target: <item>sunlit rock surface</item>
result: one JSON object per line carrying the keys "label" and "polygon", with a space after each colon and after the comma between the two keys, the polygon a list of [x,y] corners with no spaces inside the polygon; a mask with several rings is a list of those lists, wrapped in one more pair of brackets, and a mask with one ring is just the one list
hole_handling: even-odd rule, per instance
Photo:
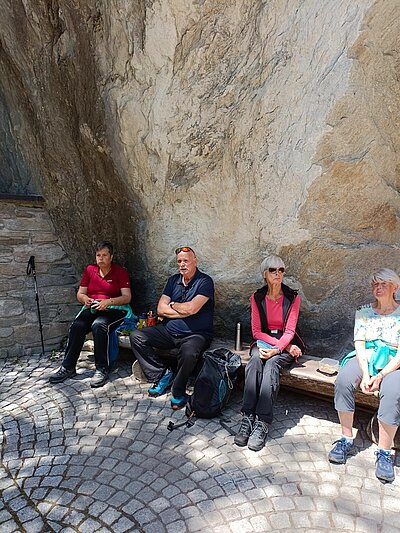
{"label": "sunlit rock surface", "polygon": [[5,0],[0,21],[0,109],[8,121],[0,140],[1,152],[10,157],[0,168],[14,188],[33,187],[45,197],[48,211],[67,251],[79,271],[91,258],[93,241],[106,236],[115,242],[119,258],[132,272],[136,308],[148,308],[155,302],[168,275],[174,270],[174,246],[188,244],[197,249],[200,266],[215,278],[217,293],[217,328],[233,335],[236,320],[248,323],[248,296],[260,283],[258,264],[269,250],[281,254],[286,261],[291,284],[302,289],[302,326],[314,354],[344,350],[351,335],[354,308],[370,299],[367,278],[372,269],[383,266],[399,269],[399,119],[400,115],[399,56],[400,13],[397,0],[332,0],[328,2],[279,1],[124,1],[64,0],[47,2]]}

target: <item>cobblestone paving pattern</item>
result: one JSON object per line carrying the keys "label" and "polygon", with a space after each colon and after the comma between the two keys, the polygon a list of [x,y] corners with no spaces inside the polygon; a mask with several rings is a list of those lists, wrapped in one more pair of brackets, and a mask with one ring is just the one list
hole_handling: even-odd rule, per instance
{"label": "cobblestone paving pattern", "polygon": [[[168,420],[181,421],[183,412],[171,413],[168,396],[155,399],[147,398],[147,386],[132,381],[130,363],[123,362],[105,387],[91,390],[89,383],[93,370],[93,361],[82,357],[76,378],[55,386],[48,384],[47,377],[60,363],[43,357],[0,360],[0,402],[2,441],[0,472],[1,505],[0,510],[0,532],[80,532],[84,533],[99,532],[181,533],[188,532],[237,533],[278,531],[350,531],[371,533],[400,531],[400,492],[398,479],[392,484],[382,485],[374,476],[374,446],[365,438],[366,414],[357,418],[359,453],[342,466],[329,465],[325,455],[340,431],[332,404],[281,391],[267,446],[259,453],[235,447],[232,436],[214,420],[200,420],[190,429],[167,430]],[[240,394],[236,393],[226,413],[236,429],[240,419]]]}

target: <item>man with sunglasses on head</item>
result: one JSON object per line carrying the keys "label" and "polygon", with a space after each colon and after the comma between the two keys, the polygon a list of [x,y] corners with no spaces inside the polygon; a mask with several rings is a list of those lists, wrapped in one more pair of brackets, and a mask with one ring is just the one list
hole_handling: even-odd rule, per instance
{"label": "man with sunglasses on head", "polygon": [[[187,404],[186,385],[202,352],[208,348],[212,340],[213,332],[214,286],[212,278],[198,269],[196,255],[192,248],[184,246],[175,250],[179,273],[174,275],[169,278],[158,303],[157,312],[159,316],[163,318],[162,324],[138,330],[133,331],[130,337],[131,346],[142,371],[149,382],[155,383],[148,391],[150,396],[155,397],[165,394],[172,386],[171,408],[175,410],[180,409]],[[169,350],[178,348],[176,372],[172,372],[168,367],[165,359],[156,353],[155,349]]]}
{"label": "man with sunglasses on head", "polygon": [[281,371],[291,366],[294,360],[301,356],[304,350],[304,344],[297,327],[297,323],[300,306],[300,297],[297,291],[282,283],[285,271],[284,261],[278,256],[271,253],[261,264],[261,273],[265,282],[264,286],[256,291],[251,297],[251,322],[253,341],[250,351],[251,358],[246,367],[242,410],[243,416],[240,428],[233,441],[239,446],[245,446],[254,451],[259,451],[264,447],[268,432],[268,425],[272,422],[274,405],[279,389]]}

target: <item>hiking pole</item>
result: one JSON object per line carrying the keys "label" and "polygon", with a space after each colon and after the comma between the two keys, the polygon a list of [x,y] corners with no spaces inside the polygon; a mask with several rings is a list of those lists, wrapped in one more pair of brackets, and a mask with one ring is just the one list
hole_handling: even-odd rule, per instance
{"label": "hiking pole", "polygon": [[40,308],[39,303],[39,297],[37,283],[35,265],[35,256],[30,256],[27,266],[27,270],[26,272],[28,276],[33,275],[35,294],[39,324],[39,328],[41,339],[42,353],[43,357],[45,353],[44,347],[43,332],[43,328],[41,320]]}

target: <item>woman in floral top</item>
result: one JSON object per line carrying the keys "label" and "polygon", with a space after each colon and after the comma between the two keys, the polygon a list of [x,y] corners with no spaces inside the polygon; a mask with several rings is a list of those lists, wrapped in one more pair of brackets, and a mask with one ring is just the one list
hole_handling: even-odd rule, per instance
{"label": "woman in floral top", "polygon": [[329,460],[334,463],[342,464],[346,462],[347,456],[355,452],[352,433],[355,404],[354,399],[354,392],[358,386],[364,394],[379,395],[380,401],[378,413],[379,435],[378,448],[376,452],[376,477],[384,482],[392,482],[395,477],[391,451],[393,440],[400,422],[400,305],[396,301],[396,293],[400,286],[400,277],[391,269],[383,269],[371,276],[370,281],[375,302],[361,307],[356,311],[354,334],[355,351],[351,352],[343,359],[335,386],[335,405],[341,425],[342,435],[329,454]]}

